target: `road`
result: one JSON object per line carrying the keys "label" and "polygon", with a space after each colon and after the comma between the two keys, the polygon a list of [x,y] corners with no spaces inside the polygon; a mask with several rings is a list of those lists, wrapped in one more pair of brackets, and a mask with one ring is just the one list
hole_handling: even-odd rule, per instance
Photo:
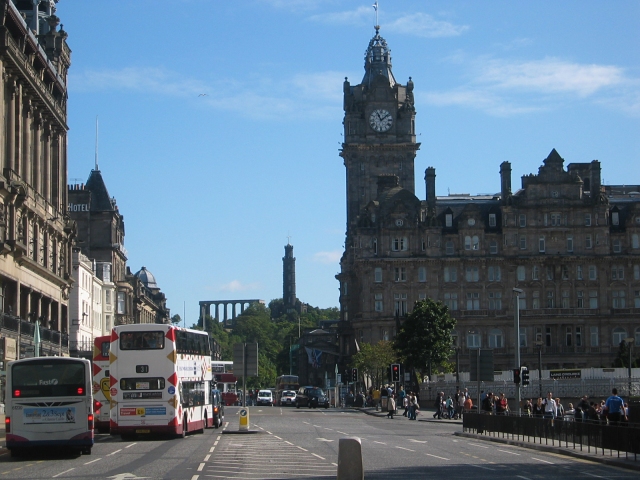
{"label": "road", "polygon": [[238,408],[227,408],[225,434],[220,428],[189,436],[185,439],[141,439],[134,441],[124,441],[108,435],[98,435],[91,456],[62,456],[58,451],[21,458],[12,458],[5,449],[0,450],[0,479],[105,479],[122,480],[135,478],[189,480],[241,478],[246,479],[305,479],[336,478],[339,438],[347,436],[361,437],[366,479],[404,480],[436,478],[475,479],[480,476],[496,479],[560,479],[565,480],[591,478],[624,479],[637,478],[637,472],[554,454],[455,436],[452,432],[460,430],[460,425],[409,421],[401,416],[391,419],[368,416],[358,411],[334,409],[321,410],[269,407],[250,407],[251,429],[259,432],[254,434],[236,434],[226,433],[238,430]]}

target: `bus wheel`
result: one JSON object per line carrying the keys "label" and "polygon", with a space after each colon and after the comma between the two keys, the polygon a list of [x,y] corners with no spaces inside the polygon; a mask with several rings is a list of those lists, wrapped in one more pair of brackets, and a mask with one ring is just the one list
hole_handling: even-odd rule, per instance
{"label": "bus wheel", "polygon": [[19,457],[23,455],[24,453],[24,451],[20,448],[19,448],[13,447],[15,448],[11,448],[10,451],[11,457]]}
{"label": "bus wheel", "polygon": [[181,437],[184,438],[186,437],[187,433],[188,426],[186,414],[183,419],[183,427]]}
{"label": "bus wheel", "polygon": [[199,429],[197,433],[201,433],[202,434],[204,433],[206,428],[207,428],[207,416],[205,412],[203,423],[203,425],[201,429]]}

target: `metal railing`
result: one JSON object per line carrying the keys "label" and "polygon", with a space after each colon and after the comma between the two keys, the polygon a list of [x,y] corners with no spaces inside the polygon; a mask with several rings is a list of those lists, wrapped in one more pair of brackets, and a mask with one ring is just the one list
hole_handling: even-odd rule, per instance
{"label": "metal railing", "polygon": [[[4,313],[0,315],[0,329],[12,332],[20,332],[20,337],[33,341],[35,330],[35,323],[33,323],[15,316]],[[40,326],[40,335],[41,341],[50,343],[54,346],[59,345],[68,348],[69,344],[69,338],[68,334],[63,333]]]}
{"label": "metal railing", "polygon": [[629,458],[629,454],[633,454],[633,459],[637,462],[637,456],[640,452],[640,424],[622,423],[618,425],[608,425],[596,422],[582,421],[511,415],[493,415],[473,413],[465,413],[463,417],[463,431],[468,431],[490,436],[526,441],[558,447],[583,451],[590,453],[606,455],[607,450],[611,457],[615,452],[619,458],[623,453],[625,458]]}

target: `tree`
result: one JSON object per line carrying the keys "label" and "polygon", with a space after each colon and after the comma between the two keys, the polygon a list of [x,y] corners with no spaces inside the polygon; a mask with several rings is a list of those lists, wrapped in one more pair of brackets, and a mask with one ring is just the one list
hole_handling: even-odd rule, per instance
{"label": "tree", "polygon": [[172,324],[177,325],[179,325],[180,324],[182,320],[179,314],[176,314],[172,316],[171,319]]}
{"label": "tree", "polygon": [[456,320],[449,315],[448,309],[443,303],[427,298],[427,299],[416,302],[413,310],[408,316],[402,325],[394,342],[394,348],[405,365],[405,367],[418,369],[422,371],[445,364],[452,353],[452,340],[451,333],[456,324]]}
{"label": "tree", "polygon": [[386,382],[388,376],[390,365],[396,361],[396,353],[391,342],[385,341],[380,341],[376,344],[363,343],[360,347],[360,351],[353,356],[352,361],[352,367],[357,368],[360,376],[370,377],[372,385],[377,387]]}

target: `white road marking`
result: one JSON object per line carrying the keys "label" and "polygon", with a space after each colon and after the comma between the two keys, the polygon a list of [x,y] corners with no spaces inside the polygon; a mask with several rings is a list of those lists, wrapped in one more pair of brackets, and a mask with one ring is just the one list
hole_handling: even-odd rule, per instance
{"label": "white road marking", "polygon": [[338,465],[337,464],[332,462],[332,465],[337,467]]}
{"label": "white road marking", "polygon": [[198,480],[199,476],[200,475],[193,475],[191,479],[192,480]]}
{"label": "white road marking", "polygon": [[284,442],[288,444],[290,445],[293,445],[291,442],[287,441]]}
{"label": "white road marking", "polygon": [[136,443],[132,443],[132,444],[126,446],[125,448],[129,448],[137,444],[137,441]]}
{"label": "white road marking", "polygon": [[281,440],[282,440],[282,438],[278,436],[274,435],[274,438]]}
{"label": "white road marking", "polygon": [[466,464],[470,466],[479,468],[488,470],[495,471],[495,469],[487,467],[480,465],[470,464]]}
{"label": "white road marking", "polygon": [[521,476],[517,476],[515,477],[520,478],[524,480],[532,480],[527,477]]}
{"label": "white road marking", "polygon": [[425,455],[436,458],[441,459],[447,461],[451,460],[450,459],[426,453],[425,454]]}
{"label": "white road marking", "polygon": [[548,461],[544,460],[534,457],[530,457],[533,459],[544,463],[551,464],[553,465],[555,463]]}
{"label": "white road marking", "polygon": [[272,435],[272,433],[268,431],[265,430],[265,432],[269,434],[270,435]]}
{"label": "white road marking", "polygon": [[209,453],[208,455],[206,455],[203,461],[205,462],[209,461],[210,455]]}
{"label": "white road marking", "polygon": [[418,443],[427,443],[427,441],[423,441],[412,439],[408,439],[408,441]]}
{"label": "white road marking", "polygon": [[322,438],[317,438],[318,441],[329,442],[333,442],[333,440]]}
{"label": "white road marking", "polygon": [[107,456],[111,456],[121,451],[123,449],[119,449],[111,453],[106,455]]}
{"label": "white road marking", "polygon": [[598,478],[607,478],[605,477],[599,476],[588,472],[582,472],[583,474]]}
{"label": "white road marking", "polygon": [[415,452],[415,450],[412,450],[404,447],[398,446],[397,446],[394,448],[406,450],[411,452]]}
{"label": "white road marking", "polygon": [[204,469],[205,463],[200,463],[199,467],[198,467],[197,471],[202,471]]}
{"label": "white road marking", "polygon": [[373,441],[373,443],[377,443],[379,444],[386,445],[386,443],[377,441]]}
{"label": "white road marking", "polygon": [[102,459],[100,458],[96,458],[98,459],[95,459],[91,461],[84,463],[84,465],[87,465],[98,461]]}
{"label": "white road marking", "polygon": [[306,452],[308,452],[308,450],[303,448],[299,446],[297,446],[297,448]]}
{"label": "white road marking", "polygon": [[212,453],[214,451],[215,447],[216,446],[212,446],[209,451],[209,453]]}
{"label": "white road marking", "polygon": [[312,425],[316,428],[321,428],[323,427],[316,425]]}
{"label": "white road marking", "polygon": [[505,450],[500,449],[496,449],[501,452],[510,454],[518,456],[521,454]]}
{"label": "white road marking", "polygon": [[76,468],[72,468],[55,475],[51,477],[54,478],[55,478],[60,476],[66,473],[70,472]]}
{"label": "white road marking", "polygon": [[322,460],[326,460],[325,458],[318,455],[314,453],[312,453],[312,455]]}
{"label": "white road marking", "polygon": [[347,435],[349,434],[344,432],[338,431],[336,432],[343,435]]}
{"label": "white road marking", "polygon": [[478,446],[476,447],[485,448],[485,449],[490,447],[486,446],[472,443],[469,443],[469,445]]}

